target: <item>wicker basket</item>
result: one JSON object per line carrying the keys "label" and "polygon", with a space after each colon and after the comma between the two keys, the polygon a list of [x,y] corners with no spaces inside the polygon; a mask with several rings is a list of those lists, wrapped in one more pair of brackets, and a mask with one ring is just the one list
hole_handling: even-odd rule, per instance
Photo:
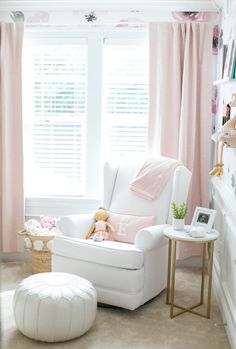
{"label": "wicker basket", "polygon": [[[31,255],[32,259],[32,270],[33,274],[38,273],[46,272],[50,272],[51,270],[51,256],[52,254],[50,250],[48,249],[47,244],[50,240],[54,239],[54,235],[47,236],[39,235],[35,235],[31,234],[26,231],[22,231],[18,233],[20,236],[27,237],[29,238],[32,244],[32,248],[30,248]],[[39,240],[43,242],[43,246],[42,250],[37,250],[33,248],[35,240]]]}

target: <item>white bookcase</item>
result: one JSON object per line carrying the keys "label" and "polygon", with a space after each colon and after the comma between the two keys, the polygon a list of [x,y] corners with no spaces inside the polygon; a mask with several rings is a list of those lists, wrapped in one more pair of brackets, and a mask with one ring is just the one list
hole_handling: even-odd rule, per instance
{"label": "white bookcase", "polygon": [[215,255],[214,262],[213,285],[214,289],[220,309],[225,327],[232,349],[236,349],[236,198],[223,179],[221,179],[214,177],[212,180],[212,207],[217,210],[217,214],[215,224],[214,226],[220,233],[219,239],[215,242]]}

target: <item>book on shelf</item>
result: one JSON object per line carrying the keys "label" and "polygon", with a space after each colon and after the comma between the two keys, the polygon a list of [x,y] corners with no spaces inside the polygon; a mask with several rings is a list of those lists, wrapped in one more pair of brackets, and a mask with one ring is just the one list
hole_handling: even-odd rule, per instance
{"label": "book on shelf", "polygon": [[231,77],[232,79],[236,79],[236,48],[235,46],[234,57],[232,68]]}
{"label": "book on shelf", "polygon": [[226,56],[224,68],[224,73],[223,78],[231,78],[232,76],[232,72],[234,63],[235,51],[235,40],[233,39],[232,38],[229,42]]}
{"label": "book on shelf", "polygon": [[236,57],[236,43],[235,41],[235,46],[233,51],[230,64],[229,69],[229,78],[234,78],[235,73]]}
{"label": "book on shelf", "polygon": [[224,68],[225,62],[227,51],[228,45],[222,45],[224,46],[220,47],[219,51],[218,62],[218,66],[217,73],[218,79],[222,79],[224,74]]}

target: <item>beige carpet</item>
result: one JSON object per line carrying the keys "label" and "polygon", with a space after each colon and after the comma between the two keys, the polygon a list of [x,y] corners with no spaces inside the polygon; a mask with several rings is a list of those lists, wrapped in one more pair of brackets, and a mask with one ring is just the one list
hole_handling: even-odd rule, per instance
{"label": "beige carpet", "polygon": [[[98,307],[97,317],[91,330],[78,339],[62,343],[48,344],[31,340],[22,335],[16,328],[12,310],[12,301],[14,290],[10,290],[7,286],[6,277],[9,271],[11,271],[9,277],[11,287],[14,283],[14,277],[12,271],[18,270],[15,280],[16,287],[20,279],[19,265],[12,267],[12,265],[3,267],[3,284],[8,291],[1,292],[2,320],[2,349],[56,349],[54,348],[63,349],[127,349],[131,348],[144,349],[148,348],[163,349],[223,349],[230,348],[220,315],[218,308],[214,299],[212,303],[212,315],[210,320],[189,314],[184,314],[174,319],[169,319],[169,307],[165,303],[165,292],[135,311],[131,312],[123,309],[104,307]],[[199,274],[197,270],[191,269],[179,269],[177,275],[177,282],[176,286],[178,290],[176,297],[179,302],[190,304],[198,301],[199,288],[198,284],[199,280]],[[25,278],[25,267],[23,265],[23,273]]]}

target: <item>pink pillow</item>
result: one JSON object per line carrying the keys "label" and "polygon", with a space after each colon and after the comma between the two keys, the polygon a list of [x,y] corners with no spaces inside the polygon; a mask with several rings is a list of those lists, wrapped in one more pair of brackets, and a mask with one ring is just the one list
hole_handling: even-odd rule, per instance
{"label": "pink pillow", "polygon": [[155,221],[155,216],[141,216],[123,215],[115,213],[110,212],[109,215],[108,221],[115,229],[115,233],[113,233],[116,241],[128,243],[134,243],[136,234],[138,231],[149,226],[153,225]]}

